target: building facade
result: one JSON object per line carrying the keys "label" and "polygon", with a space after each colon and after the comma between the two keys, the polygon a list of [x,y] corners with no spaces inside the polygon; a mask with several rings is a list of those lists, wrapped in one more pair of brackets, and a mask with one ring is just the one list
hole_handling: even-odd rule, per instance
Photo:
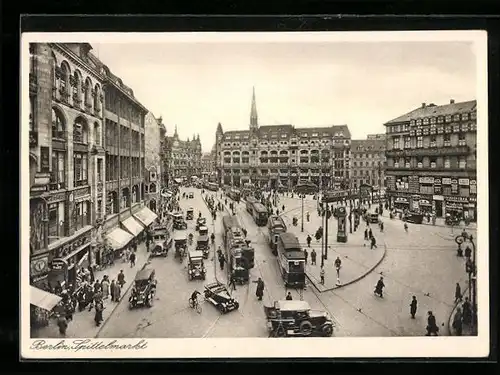
{"label": "building facade", "polygon": [[169,137],[166,137],[166,151],[165,155],[166,161],[165,163],[168,170],[168,177],[169,185],[173,181],[179,183],[184,180],[191,180],[192,175],[201,178],[202,174],[202,152],[201,143],[199,135],[193,136],[192,140],[188,139],[185,141],[180,140],[178,134],[176,125],[173,136]]}
{"label": "building facade", "polygon": [[308,128],[299,128],[292,125],[281,125],[259,126],[254,89],[252,98],[249,130],[223,132],[222,125],[218,124],[216,132],[216,171],[220,184],[238,187],[247,182],[274,189],[280,186],[290,188],[296,185],[300,181],[306,180],[314,182],[321,188],[340,188],[349,178],[349,154],[351,138],[350,131],[346,125]]}
{"label": "building facade", "polygon": [[376,190],[383,190],[385,187],[385,140],[379,138],[373,137],[365,140],[352,140],[351,143],[350,168],[351,179],[350,180],[350,188],[356,190],[363,184],[370,185]]}
{"label": "building facade", "polygon": [[382,134],[371,134],[367,135],[367,140],[381,140],[385,141],[386,139],[386,134],[380,133]]}
{"label": "building facade", "polygon": [[203,153],[201,162],[202,164],[202,175],[203,179],[209,181],[209,178],[214,175],[215,171],[213,157],[214,152],[210,152],[206,153]]}
{"label": "building facade", "polygon": [[391,206],[410,209],[414,211],[433,212],[439,217],[444,217],[447,213],[472,220],[476,220],[477,210],[476,143],[476,100],[456,103],[451,99],[449,104],[439,105],[423,103],[421,107],[386,123],[387,191]]}
{"label": "building facade", "polygon": [[145,204],[152,211],[156,213],[159,208],[161,199],[160,197],[162,169],[161,166],[163,144],[163,140],[165,137],[166,130],[161,117],[157,119],[150,111],[145,117],[145,195]]}
{"label": "building facade", "polygon": [[48,290],[54,288],[59,281],[62,285],[74,282],[77,268],[88,265],[92,261],[91,242],[95,235],[94,226],[104,207],[104,201],[97,199],[104,193],[103,178],[105,171],[105,156],[103,146],[103,78],[89,62],[90,45],[86,43],[32,43],[30,47],[29,97],[30,101],[29,128],[30,166],[30,280],[32,285]]}

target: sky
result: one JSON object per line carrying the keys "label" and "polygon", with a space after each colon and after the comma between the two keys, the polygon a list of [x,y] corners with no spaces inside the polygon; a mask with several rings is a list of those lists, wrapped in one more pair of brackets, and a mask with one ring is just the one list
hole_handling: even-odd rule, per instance
{"label": "sky", "polygon": [[353,139],[364,139],[367,134],[385,133],[384,123],[427,103],[446,104],[453,98],[456,102],[476,99],[476,59],[471,42],[336,42],[296,43],[290,42],[262,43],[180,43],[167,42],[140,44],[92,43],[94,53],[128,86],[132,88],[137,99],[157,117],[162,116],[168,135],[172,135],[176,124],[181,140],[199,133],[204,153],[210,151],[214,143],[217,124],[221,123],[224,130],[243,130],[249,127],[252,88],[255,87],[259,125],[290,124],[301,127],[348,125]]}

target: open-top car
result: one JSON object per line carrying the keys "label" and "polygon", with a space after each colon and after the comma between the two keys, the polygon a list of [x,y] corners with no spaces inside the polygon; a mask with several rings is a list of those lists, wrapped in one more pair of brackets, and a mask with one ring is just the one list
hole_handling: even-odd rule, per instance
{"label": "open-top car", "polygon": [[172,215],[173,219],[173,223],[174,229],[179,230],[187,229],[187,225],[181,212],[177,212]]}
{"label": "open-top car", "polygon": [[224,314],[239,308],[239,303],[232,297],[227,288],[224,284],[217,282],[205,285],[205,289],[204,294],[205,300],[213,304],[220,312]]}
{"label": "open-top car", "polygon": [[203,217],[199,217],[196,222],[196,231],[198,231],[201,226],[206,226],[206,219]]}
{"label": "open-top car", "polygon": [[188,244],[187,245],[188,239],[187,232],[185,231],[178,231],[180,232],[176,232],[174,240],[175,254],[175,258],[179,258],[182,262],[182,260],[186,255]]}
{"label": "open-top car", "polygon": [[271,336],[279,337],[294,336],[308,336],[315,335],[328,337],[333,335],[333,321],[327,312],[321,311],[311,310],[309,303],[305,301],[287,300],[274,301],[274,307],[264,306],[264,309],[267,320],[267,327]]}
{"label": "open-top car", "polygon": [[204,264],[203,255],[202,251],[194,250],[196,251],[189,251],[188,266],[188,274],[189,280],[198,279],[205,280],[206,274],[206,270]]}
{"label": "open-top car", "polygon": [[198,236],[196,247],[196,250],[201,250],[204,258],[206,259],[208,258],[210,246],[209,245],[209,239],[208,235]]}
{"label": "open-top car", "polygon": [[134,280],[134,283],[131,294],[129,298],[129,307],[132,308],[142,305],[149,307],[153,306],[156,289],[157,281],[155,278],[155,270],[150,268],[145,268],[145,269],[138,271]]}
{"label": "open-top car", "polygon": [[186,212],[186,220],[193,220],[194,216],[194,210],[191,206]]}
{"label": "open-top car", "polygon": [[204,225],[199,227],[199,236],[208,236],[208,227]]}

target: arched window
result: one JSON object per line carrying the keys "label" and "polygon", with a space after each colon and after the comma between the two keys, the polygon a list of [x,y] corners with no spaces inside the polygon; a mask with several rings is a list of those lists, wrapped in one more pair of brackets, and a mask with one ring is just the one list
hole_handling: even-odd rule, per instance
{"label": "arched window", "polygon": [[81,117],[77,117],[75,120],[73,127],[73,142],[77,143],[86,144],[88,143],[88,132],[86,120]]}
{"label": "arched window", "polygon": [[155,183],[151,183],[150,186],[150,190],[149,188],[150,193],[156,193],[156,185]]}
{"label": "arched window", "polygon": [[54,98],[55,96],[57,85],[57,78],[56,71],[57,61],[55,56],[53,52],[52,51],[51,58],[52,56],[51,65],[52,86],[52,94]]}
{"label": "arched window", "polygon": [[72,90],[72,95],[73,101],[75,105],[79,106],[81,102],[81,93],[80,95],[81,89],[81,77],[79,71],[75,71],[73,75]]}
{"label": "arched window", "polygon": [[61,140],[65,140],[65,135],[66,125],[64,121],[63,117],[59,111],[53,107],[52,112],[52,138],[61,139]]}
{"label": "arched window", "polygon": [[61,70],[60,89],[60,93],[63,99],[64,100],[65,100],[69,97],[70,75],[70,69],[66,61],[61,62]]}
{"label": "arched window", "polygon": [[130,207],[130,192],[129,188],[124,188],[122,191],[122,195],[120,205],[120,209],[124,209],[125,208]]}
{"label": "arched window", "polygon": [[94,124],[94,141],[96,145],[101,145],[101,135],[100,126],[96,121]]}
{"label": "arched window", "polygon": [[91,78],[87,78],[85,84],[85,106],[89,108],[92,106],[92,83],[90,79]]}
{"label": "arched window", "polygon": [[100,110],[100,94],[101,96],[100,88],[98,84],[96,84],[95,87],[93,94],[94,96],[94,111],[99,112]]}

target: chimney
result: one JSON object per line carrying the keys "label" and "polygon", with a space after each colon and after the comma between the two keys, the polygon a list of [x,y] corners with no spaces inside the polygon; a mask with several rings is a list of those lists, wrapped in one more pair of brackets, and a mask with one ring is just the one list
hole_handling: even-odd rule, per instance
{"label": "chimney", "polygon": [[455,102],[455,100],[454,99],[450,99],[450,104],[454,104]]}
{"label": "chimney", "polygon": [[425,108],[426,107],[426,103],[424,103],[426,102],[422,103],[422,108]]}

